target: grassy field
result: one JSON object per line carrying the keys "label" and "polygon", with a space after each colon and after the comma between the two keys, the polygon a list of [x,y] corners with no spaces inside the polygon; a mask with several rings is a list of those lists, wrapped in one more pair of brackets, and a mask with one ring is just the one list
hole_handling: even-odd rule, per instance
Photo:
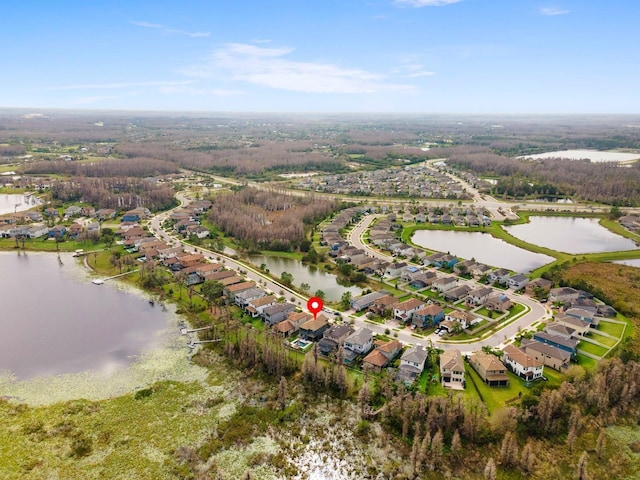
{"label": "grassy field", "polygon": [[465,392],[470,396],[476,395],[476,389],[480,396],[491,413],[513,401],[518,399],[520,394],[524,395],[529,392],[529,388],[525,386],[523,381],[517,376],[507,371],[510,384],[504,387],[491,387],[485,384],[474,370],[467,364],[465,367],[465,375],[467,379],[467,386]]}
{"label": "grassy field", "polygon": [[593,344],[588,342],[583,341],[579,344],[578,348],[586,352],[597,356],[602,357],[608,353],[608,348]]}
{"label": "grassy field", "polygon": [[608,347],[613,347],[618,341],[618,339],[614,339],[598,334],[597,331],[591,331],[587,334],[587,338],[591,338],[591,339],[600,343]]}
{"label": "grassy field", "polygon": [[[178,446],[200,442],[220,416],[222,406],[219,401],[223,387],[208,389],[200,385],[174,382],[163,382],[151,388],[113,399],[97,402],[79,400],[43,407],[26,409],[6,402],[0,402],[0,444],[4,453],[0,457],[0,470],[2,478],[36,479],[50,478],[46,472],[55,472],[56,478],[135,478],[144,479],[165,478],[168,471],[179,471],[179,464],[173,453]],[[211,380],[218,383],[213,373]]]}
{"label": "grassy field", "polygon": [[601,320],[598,326],[598,331],[600,331],[619,338],[622,336],[627,326],[621,324],[605,321],[607,320]]}

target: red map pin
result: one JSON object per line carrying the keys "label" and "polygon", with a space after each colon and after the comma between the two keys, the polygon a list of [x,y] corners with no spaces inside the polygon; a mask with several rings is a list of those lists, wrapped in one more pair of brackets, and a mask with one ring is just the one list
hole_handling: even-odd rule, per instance
{"label": "red map pin", "polygon": [[317,297],[312,297],[308,300],[307,305],[307,307],[310,312],[314,315],[314,319],[316,318],[318,313],[322,311],[323,307],[323,301],[321,298]]}

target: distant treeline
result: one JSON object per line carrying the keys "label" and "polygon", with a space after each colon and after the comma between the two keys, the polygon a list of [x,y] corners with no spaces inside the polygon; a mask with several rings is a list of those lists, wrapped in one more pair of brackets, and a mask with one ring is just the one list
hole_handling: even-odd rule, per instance
{"label": "distant treeline", "polygon": [[163,160],[145,157],[139,157],[134,160],[126,159],[109,159],[88,163],[81,163],[73,161],[44,161],[31,163],[27,164],[23,167],[23,171],[28,174],[58,174],[87,177],[142,177],[166,175],[179,172],[179,168],[176,164]]}
{"label": "distant treeline", "polygon": [[569,196],[577,200],[591,201],[624,206],[640,206],[640,163],[629,166],[619,166],[613,163],[595,163],[562,159],[547,159],[532,161],[515,159],[494,154],[487,149],[468,147],[453,147],[445,152],[448,156],[450,165],[461,169],[473,171],[476,175],[499,177],[498,181],[493,190],[493,194],[515,197],[524,197],[528,195],[545,196]]}

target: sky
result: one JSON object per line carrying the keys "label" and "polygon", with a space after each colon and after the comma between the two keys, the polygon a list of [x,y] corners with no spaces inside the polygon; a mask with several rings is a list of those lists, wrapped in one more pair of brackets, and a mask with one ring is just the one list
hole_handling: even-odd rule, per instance
{"label": "sky", "polygon": [[633,0],[181,0],[21,0],[4,4],[0,24],[0,107],[219,112],[351,112],[408,113],[640,113],[640,63],[637,32],[640,2]]}

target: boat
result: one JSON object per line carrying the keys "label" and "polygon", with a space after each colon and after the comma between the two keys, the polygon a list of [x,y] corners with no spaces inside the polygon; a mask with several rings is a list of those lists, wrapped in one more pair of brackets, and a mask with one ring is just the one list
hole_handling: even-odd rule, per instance
{"label": "boat", "polygon": [[95,279],[91,281],[93,282],[91,283],[98,285],[100,285],[104,284],[104,280],[102,279]]}

